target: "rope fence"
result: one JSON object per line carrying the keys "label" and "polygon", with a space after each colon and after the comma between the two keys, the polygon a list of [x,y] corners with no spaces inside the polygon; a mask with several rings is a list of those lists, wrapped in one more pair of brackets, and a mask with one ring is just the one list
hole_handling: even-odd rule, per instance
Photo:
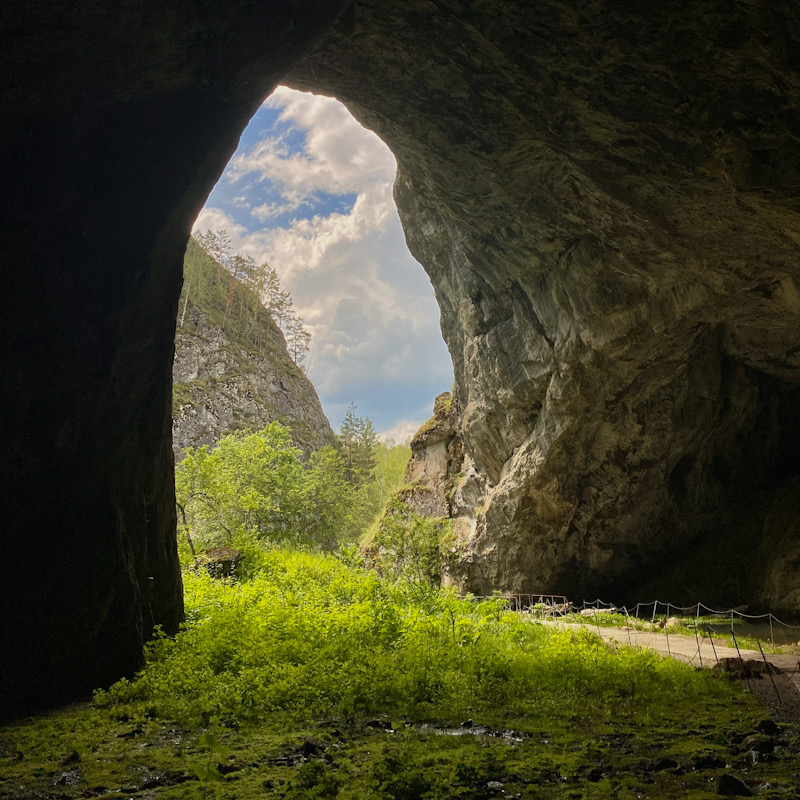
{"label": "rope fence", "polygon": [[[762,621],[769,626],[769,636],[759,634],[757,630],[739,632],[757,640],[769,641],[771,649],[775,651],[775,628],[800,631],[800,625],[793,625],[783,621],[770,612],[763,614],[749,614],[737,608],[722,610],[714,609],[700,602],[687,606],[657,600],[637,603],[635,607],[618,606],[600,599],[584,600],[578,605],[562,595],[524,593],[520,594],[497,594],[485,596],[467,595],[465,599],[477,601],[489,600],[502,601],[509,610],[528,614],[535,619],[557,621],[565,617],[580,616],[593,619],[596,626],[600,627],[598,615],[616,612],[625,616],[625,625],[630,640],[631,620],[644,621],[656,626],[664,629],[669,653],[669,619],[679,618],[682,625],[693,629],[698,643],[698,653],[702,665],[700,650],[700,633],[709,638],[713,647],[712,634],[723,635],[721,631],[715,631],[708,621],[700,622],[700,618],[710,616],[719,618],[721,622],[730,620],[731,634],[736,642],[735,622],[737,618],[750,624]],[[685,622],[687,617],[694,621]]]}
{"label": "rope fence", "polygon": [[[696,647],[694,655],[687,653],[685,645],[678,645],[675,657],[689,660],[690,665],[699,659],[699,666],[704,667],[702,647],[708,639],[717,668],[730,670],[730,659],[721,660],[713,636],[730,635],[735,649],[743,678],[751,692],[750,676],[760,677],[752,672],[753,660],[744,661],[736,629],[736,620],[749,623],[746,630],[740,625],[739,636],[746,635],[755,641],[779,705],[784,703],[773,675],[773,669],[759,641],[767,636],[759,636],[758,622],[769,625],[769,640],[774,659],[786,657],[775,655],[775,632],[776,626],[791,631],[800,631],[800,626],[786,623],[771,613],[753,615],[736,608],[723,610],[713,609],[699,602],[690,606],[683,606],[656,600],[645,603],[638,603],[631,609],[598,599],[575,604],[562,595],[540,594],[526,594],[504,595],[498,593],[490,596],[468,596],[463,599],[476,601],[489,600],[499,601],[509,610],[528,615],[535,621],[570,622],[576,617],[593,622],[601,636],[600,618],[611,613],[624,615],[625,621],[611,627],[625,627],[629,645],[635,647],[631,631],[639,638],[653,635],[662,629],[665,635],[667,654],[673,657],[673,650],[670,644],[670,624],[673,620],[681,626],[693,631]],[[730,631],[724,634],[708,621],[709,616],[727,624],[730,620]],[[800,660],[795,660],[794,668],[789,677],[799,691]],[[644,631],[634,626],[649,622]]]}

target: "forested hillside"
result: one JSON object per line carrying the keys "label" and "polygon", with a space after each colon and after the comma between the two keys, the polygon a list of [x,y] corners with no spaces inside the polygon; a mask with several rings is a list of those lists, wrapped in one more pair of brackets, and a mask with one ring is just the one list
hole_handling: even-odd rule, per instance
{"label": "forested hillside", "polygon": [[292,317],[286,326],[292,353],[287,348],[287,339],[259,298],[266,292],[283,299],[284,314],[287,296],[275,283],[270,288],[270,269],[241,256],[222,254],[218,264],[193,237],[187,247],[184,263],[184,285],[179,304],[173,373],[173,444],[176,460],[180,461],[187,448],[215,443],[220,437],[238,430],[258,430],[275,420],[291,428],[293,441],[306,452],[323,447],[329,440],[332,432],[313,387],[300,366],[308,349],[308,336],[299,320]]}

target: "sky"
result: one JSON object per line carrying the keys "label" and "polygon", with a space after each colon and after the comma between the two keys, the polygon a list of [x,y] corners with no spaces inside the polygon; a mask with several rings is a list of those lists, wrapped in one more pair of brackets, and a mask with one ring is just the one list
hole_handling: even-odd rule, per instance
{"label": "sky", "polygon": [[452,365],[439,329],[439,311],[428,276],[408,251],[392,196],[396,162],[391,152],[378,136],[362,127],[337,100],[280,87],[262,105],[243,134],[237,150],[194,225],[194,231],[227,229],[235,251],[270,264],[278,273],[283,289],[291,292],[295,310],[312,334],[308,373],[332,426],[337,430],[351,402],[356,404],[358,416],[371,418],[377,431],[385,437],[405,442],[432,413],[434,397],[452,386]]}

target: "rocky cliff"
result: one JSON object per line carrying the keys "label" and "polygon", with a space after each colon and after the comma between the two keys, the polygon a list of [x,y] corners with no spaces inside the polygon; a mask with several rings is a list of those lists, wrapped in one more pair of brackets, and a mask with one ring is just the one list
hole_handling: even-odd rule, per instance
{"label": "rocky cliff", "polygon": [[457,420],[450,392],[444,392],[435,398],[433,415],[417,432],[410,442],[411,452],[405,475],[405,483],[409,486],[405,491],[404,499],[418,514],[433,517],[450,517],[453,510],[451,501],[455,487],[460,480],[464,457],[459,438],[456,432]]}
{"label": "rocky cliff", "polygon": [[204,252],[194,239],[190,239],[185,258],[186,277],[180,300],[173,369],[173,447],[178,462],[187,448],[214,444],[220,437],[237,430],[257,430],[275,420],[291,428],[295,443],[307,452],[326,445],[333,433],[312,385],[301,369],[291,359],[282,333],[254,294],[245,286],[236,281]]}

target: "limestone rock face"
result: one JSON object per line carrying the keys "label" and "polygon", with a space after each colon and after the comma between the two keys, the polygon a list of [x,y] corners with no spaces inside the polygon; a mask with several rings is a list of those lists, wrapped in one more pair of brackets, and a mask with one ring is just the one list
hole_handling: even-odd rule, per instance
{"label": "limestone rock face", "polygon": [[411,440],[411,456],[405,473],[405,482],[413,487],[422,487],[425,491],[419,493],[420,499],[414,500],[415,495],[406,500],[418,514],[435,517],[451,516],[451,495],[463,457],[456,431],[457,417],[450,392],[445,392],[436,397],[433,417],[424,424]]}
{"label": "limestone rock face", "polygon": [[784,6],[764,7],[706,0],[678,12],[667,4],[541,2],[468,3],[418,1],[406,5],[358,2],[287,77],[291,86],[334,94],[388,143],[398,158],[396,198],[410,248],[429,273],[442,311],[442,329],[454,361],[459,434],[466,460],[453,506],[464,554],[457,572],[463,587],[483,595],[495,589],[624,600],[654,596],[675,602],[750,602],[798,612],[799,570],[785,562],[786,542],[795,549],[800,500],[794,480],[800,469],[800,219],[798,215],[800,100],[797,15]]}
{"label": "limestone rock face", "polygon": [[228,338],[222,329],[201,317],[192,331],[178,330],[173,371],[173,447],[176,461],[180,461],[187,448],[213,444],[223,436],[238,430],[256,431],[274,420],[291,428],[294,442],[307,453],[327,445],[333,433],[313,387],[301,370],[294,365],[286,352],[263,352],[243,350]]}

